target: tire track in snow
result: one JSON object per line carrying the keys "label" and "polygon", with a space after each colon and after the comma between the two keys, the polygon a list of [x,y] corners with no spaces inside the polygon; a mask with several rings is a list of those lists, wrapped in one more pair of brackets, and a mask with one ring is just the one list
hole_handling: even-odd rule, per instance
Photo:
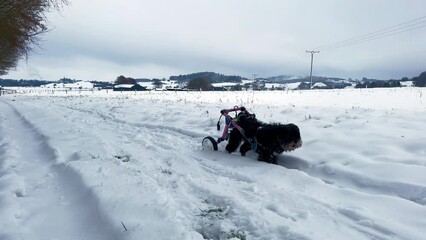
{"label": "tire track in snow", "polygon": [[340,188],[345,188],[376,195],[386,195],[390,197],[396,197],[425,206],[426,204],[426,187],[416,184],[393,181],[385,181],[366,175],[361,175],[355,172],[347,171],[343,168],[337,169],[330,165],[320,164],[314,165],[305,160],[289,155],[280,155],[278,164],[289,169],[294,169],[305,172],[307,174],[312,177],[320,179],[325,183]]}
{"label": "tire track in snow", "polygon": [[87,110],[70,106],[59,105],[61,106],[61,107],[80,112],[85,113],[92,115],[96,115],[102,119],[107,120],[113,121],[113,122],[126,125],[129,125],[133,127],[142,127],[152,129],[159,129],[168,130],[179,133],[186,136],[194,138],[201,138],[205,137],[205,134],[198,133],[193,131],[183,129],[170,126],[159,125],[146,123],[136,123],[123,120],[120,119],[116,117],[111,113],[107,114],[102,113],[102,112],[91,110]]}
{"label": "tire track in snow", "polygon": [[0,110],[7,118],[3,123],[2,136],[3,140],[7,136],[11,140],[6,148],[16,150],[9,154],[8,161],[14,167],[5,170],[12,173],[22,181],[22,189],[16,195],[17,208],[19,212],[15,213],[17,226],[15,234],[24,239],[85,239],[98,240],[121,239],[99,207],[97,197],[84,183],[79,174],[62,164],[56,164],[57,157],[56,152],[48,143],[48,139],[44,136],[10,104],[0,101]]}

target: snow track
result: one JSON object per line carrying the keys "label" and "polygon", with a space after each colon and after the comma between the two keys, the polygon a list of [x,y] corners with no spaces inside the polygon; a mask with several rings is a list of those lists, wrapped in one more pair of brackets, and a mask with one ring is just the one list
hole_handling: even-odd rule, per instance
{"label": "snow track", "polygon": [[10,235],[14,239],[100,239],[120,239],[117,233],[113,232],[108,219],[98,207],[98,199],[84,183],[79,175],[72,169],[63,164],[57,164],[57,155],[55,149],[50,146],[48,138],[44,136],[12,106],[0,100],[0,111],[2,115],[0,122],[0,140],[3,148],[7,145],[7,150],[0,150],[1,157],[0,188],[9,187],[11,195],[1,195],[0,200],[9,202],[10,205],[0,205],[0,211],[10,208],[6,213],[14,216],[16,222],[4,222],[0,221],[2,228],[0,232],[0,239],[10,239]]}
{"label": "snow track", "polygon": [[[358,172],[354,172],[344,168],[330,164],[321,163],[316,165],[310,164],[308,160],[303,159],[284,154],[279,157],[279,165],[291,169],[296,169],[305,172],[310,176],[321,180],[325,183],[329,184],[338,188],[345,188],[376,195],[387,195],[391,197],[398,197],[422,205],[426,205],[426,187],[418,184],[394,181],[383,181],[382,179],[371,176],[360,175]],[[128,126],[133,129],[144,128],[152,130],[167,130],[191,138],[186,140],[193,142],[192,148],[198,148],[200,140],[207,135],[194,131],[181,129],[171,126],[146,123],[142,122],[135,123],[120,119],[119,114],[107,113],[103,113],[92,109],[88,110],[70,106],[62,105],[62,107],[94,116],[96,118],[106,119],[115,123]],[[411,174],[421,175],[426,168],[422,169],[414,165],[402,165],[399,163],[390,163],[384,164],[376,163],[376,168],[383,168],[392,164],[397,168]],[[223,148],[224,143],[218,146]],[[175,138],[182,138],[180,135]],[[253,160],[257,156],[252,156]],[[160,145],[163,143],[157,143]]]}
{"label": "snow track", "polygon": [[[426,204],[426,187],[418,184],[409,183],[394,181],[385,181],[382,179],[371,176],[360,175],[360,174],[338,166],[332,166],[332,164],[322,164],[314,165],[305,160],[296,157],[288,156],[279,156],[279,165],[280,165],[289,169],[296,169],[304,172],[313,177],[320,179],[325,183],[329,184],[338,188],[344,188],[351,189],[369,194],[384,195],[401,198],[425,206]],[[422,169],[421,168],[395,164],[397,168],[404,169],[408,172],[421,174]],[[392,163],[388,163],[387,166],[392,165]]]}

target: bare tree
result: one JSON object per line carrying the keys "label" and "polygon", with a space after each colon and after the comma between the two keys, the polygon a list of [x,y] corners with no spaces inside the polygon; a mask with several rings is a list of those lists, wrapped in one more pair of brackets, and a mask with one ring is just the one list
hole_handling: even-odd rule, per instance
{"label": "bare tree", "polygon": [[52,10],[59,10],[70,2],[67,0],[0,0],[0,75],[6,75],[9,69],[16,67],[18,60],[24,57],[28,59],[29,54],[35,45],[36,47],[40,40],[40,36],[48,31],[46,13]]}
{"label": "bare tree", "polygon": [[122,75],[121,75],[117,77],[115,81],[115,84],[137,84],[137,81],[134,79],[130,77],[126,77]]}
{"label": "bare tree", "polygon": [[163,84],[163,82],[159,79],[153,79],[153,84],[155,88],[162,88]]}

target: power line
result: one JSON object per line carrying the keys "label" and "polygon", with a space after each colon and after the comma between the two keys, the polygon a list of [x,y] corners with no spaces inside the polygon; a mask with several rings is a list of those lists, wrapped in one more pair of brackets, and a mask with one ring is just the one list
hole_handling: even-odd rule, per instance
{"label": "power line", "polygon": [[426,15],[421,17],[417,18],[389,27],[369,33],[365,34],[345,40],[329,44],[323,45],[317,48],[324,50],[325,49],[332,49],[344,47],[353,45],[369,41],[394,35],[413,30],[424,27],[426,27]]}
{"label": "power line", "polygon": [[347,46],[355,45],[361,43],[373,40],[390,36],[398,34],[417,29],[424,27],[426,27],[426,20],[420,23],[425,23],[423,25],[417,26],[415,25],[421,24],[419,23],[410,25],[406,27],[389,31],[384,32],[379,34],[368,36],[370,37],[361,38],[355,41],[351,41],[346,43],[339,44],[335,44],[337,45],[333,47],[329,47],[332,49],[339,48]]}
{"label": "power line", "polygon": [[259,74],[255,73],[257,74],[253,74],[252,73],[253,77],[254,82],[256,80],[256,76]]}
{"label": "power line", "polygon": [[[317,47],[317,49],[324,50],[331,50],[335,49],[354,45],[374,40],[395,35],[414,30],[421,28],[426,27],[426,16],[422,16],[399,24],[388,27],[375,31],[355,37],[350,38],[346,40],[341,41],[324,45]],[[302,53],[291,57],[287,61],[295,61],[303,57],[305,54]],[[311,54],[311,73],[312,71],[313,54],[318,52],[312,51],[305,51]]]}

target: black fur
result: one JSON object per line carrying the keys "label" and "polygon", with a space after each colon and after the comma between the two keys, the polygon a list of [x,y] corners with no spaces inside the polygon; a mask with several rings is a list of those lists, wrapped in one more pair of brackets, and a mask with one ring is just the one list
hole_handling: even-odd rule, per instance
{"label": "black fur", "polygon": [[233,129],[230,133],[226,150],[231,153],[235,151],[243,140],[243,143],[240,148],[240,153],[244,157],[247,151],[252,150],[252,146],[255,147],[258,154],[258,160],[276,164],[278,155],[285,151],[291,151],[302,146],[302,142],[299,128],[294,124],[284,124],[276,123],[268,124],[258,121],[254,121],[249,123],[240,123],[240,125],[244,130],[245,140],[244,138],[238,129]]}
{"label": "black fur", "polygon": [[[238,125],[244,130],[244,134],[246,138],[250,139],[254,139],[256,134],[257,128],[264,124],[256,119],[255,115],[243,112],[238,115]],[[243,140],[244,144],[240,147],[240,151],[241,155],[245,156],[245,153],[251,149],[251,144],[244,139],[242,135],[238,129],[234,128],[229,135],[228,143],[225,149],[230,153],[235,152],[240,145]]]}

